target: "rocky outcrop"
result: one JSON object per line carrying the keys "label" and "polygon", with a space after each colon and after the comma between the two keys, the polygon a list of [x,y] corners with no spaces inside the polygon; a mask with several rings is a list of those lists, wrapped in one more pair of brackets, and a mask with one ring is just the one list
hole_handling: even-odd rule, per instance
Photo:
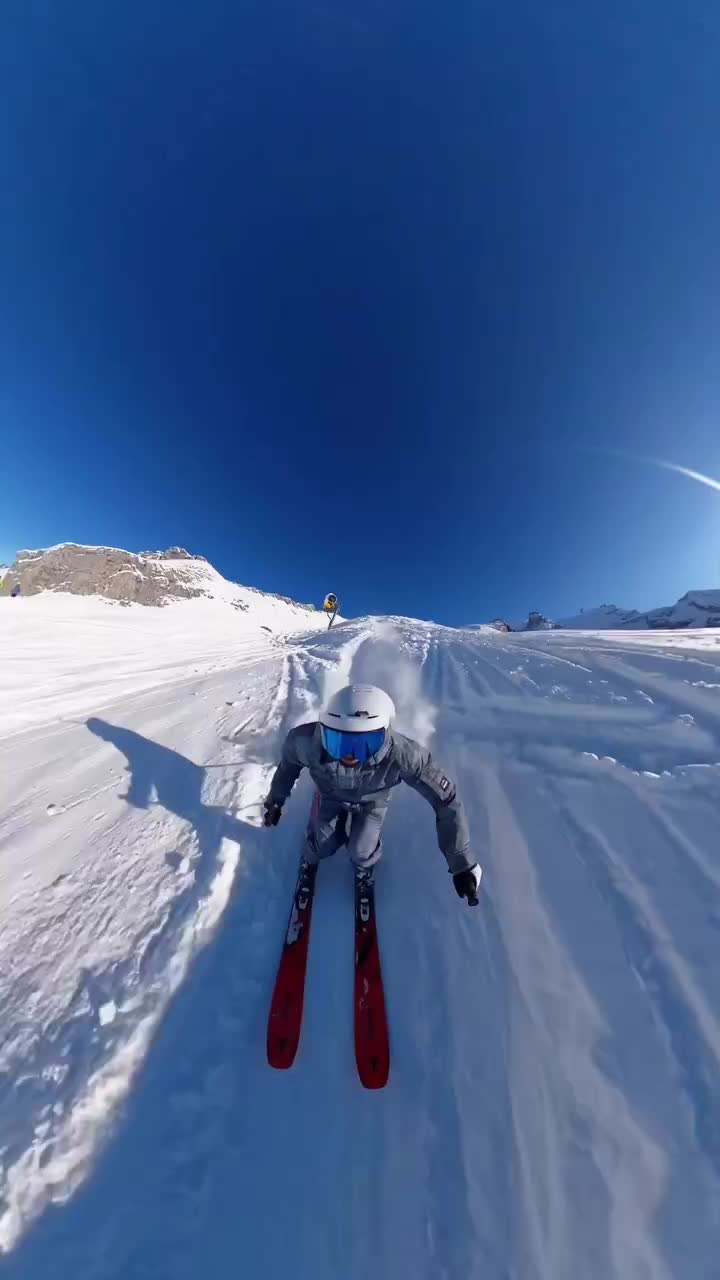
{"label": "rocky outcrop", "polygon": [[526,631],[532,631],[556,629],[560,629],[560,624],[548,619],[538,611],[531,611],[528,616],[527,622],[522,629]]}
{"label": "rocky outcrop", "polygon": [[208,562],[206,557],[188,552],[185,548],[173,547],[164,551],[160,550],[151,551],[143,551],[138,554],[141,559],[147,558],[165,560],[192,560],[207,564]]}
{"label": "rocky outcrop", "polygon": [[[96,547],[67,543],[46,549],[19,552],[15,564],[8,569],[0,585],[2,595],[9,595],[19,585],[23,598],[45,591],[62,592],[78,595],[95,595],[126,605],[133,604],[160,607],[175,601],[201,597],[222,599],[235,608],[244,611],[248,610],[247,595],[250,590],[228,582],[217,573],[204,557],[194,555],[177,546],[165,551],[135,553],[111,547]],[[315,606],[300,606],[289,600],[295,607],[313,610]]]}
{"label": "rocky outcrop", "polygon": [[17,583],[23,596],[31,596],[43,591],[66,592],[78,595],[98,595],[124,604],[135,603],[154,606],[163,605],[171,600],[211,595],[208,583],[203,581],[202,566],[198,564],[198,572],[188,574],[186,568],[189,558],[181,561],[183,572],[177,573],[173,568],[174,557],[139,555],[111,547],[91,547],[69,543],[48,549],[19,552],[15,563],[8,571],[2,583],[3,594],[9,594]]}

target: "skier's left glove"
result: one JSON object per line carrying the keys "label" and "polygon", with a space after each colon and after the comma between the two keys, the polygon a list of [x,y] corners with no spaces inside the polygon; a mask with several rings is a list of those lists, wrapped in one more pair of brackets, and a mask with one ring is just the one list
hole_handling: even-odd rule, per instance
{"label": "skier's left glove", "polygon": [[282,806],[268,797],[264,801],[264,806],[263,825],[266,827],[276,826],[281,818],[282,812]]}
{"label": "skier's left glove", "polygon": [[454,887],[459,897],[467,899],[468,905],[475,906],[479,904],[477,895],[482,875],[482,870],[478,863],[471,867],[455,874],[453,878]]}

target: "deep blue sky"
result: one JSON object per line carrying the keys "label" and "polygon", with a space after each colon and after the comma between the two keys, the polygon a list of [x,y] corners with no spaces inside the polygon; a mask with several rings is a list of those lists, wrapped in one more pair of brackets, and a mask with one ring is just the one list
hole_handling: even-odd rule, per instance
{"label": "deep blue sky", "polygon": [[558,615],[607,600],[638,608],[668,602],[690,586],[716,585],[720,571],[720,493],[646,463],[591,451],[606,448],[663,458],[720,477],[720,8],[715,0],[149,0],[117,5],[88,0],[5,0],[0,45],[0,247],[0,414],[3,466],[0,560],[22,547],[72,540],[140,548],[180,543],[205,554],[231,578],[309,600],[336,589],[346,613],[399,612],[457,623],[539,608]]}

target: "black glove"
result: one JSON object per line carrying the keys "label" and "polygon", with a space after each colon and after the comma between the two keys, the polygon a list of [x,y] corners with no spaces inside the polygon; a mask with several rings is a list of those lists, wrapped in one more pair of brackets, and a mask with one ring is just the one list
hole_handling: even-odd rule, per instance
{"label": "black glove", "polygon": [[268,797],[264,801],[264,809],[263,824],[265,827],[276,826],[281,818],[282,810],[282,806]]}
{"label": "black glove", "polygon": [[459,897],[467,899],[469,905],[478,905],[478,899],[477,894],[480,882],[481,872],[480,867],[476,864],[472,867],[464,870],[453,875],[453,881],[455,889]]}

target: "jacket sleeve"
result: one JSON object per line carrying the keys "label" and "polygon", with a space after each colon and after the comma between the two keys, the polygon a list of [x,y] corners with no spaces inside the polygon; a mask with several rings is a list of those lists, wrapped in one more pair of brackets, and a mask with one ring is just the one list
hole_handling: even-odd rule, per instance
{"label": "jacket sleeve", "polygon": [[299,755],[295,735],[292,730],[287,736],[284,743],[280,762],[277,767],[270,786],[269,799],[282,806],[288,798],[304,766],[304,762]]}
{"label": "jacket sleeve", "polygon": [[418,744],[407,742],[411,749],[403,762],[402,779],[429,802],[435,811],[437,834],[439,846],[447,862],[449,871],[453,875],[474,865],[475,861],[470,852],[470,836],[464,809],[455,786],[443,769],[433,762],[431,755]]}

